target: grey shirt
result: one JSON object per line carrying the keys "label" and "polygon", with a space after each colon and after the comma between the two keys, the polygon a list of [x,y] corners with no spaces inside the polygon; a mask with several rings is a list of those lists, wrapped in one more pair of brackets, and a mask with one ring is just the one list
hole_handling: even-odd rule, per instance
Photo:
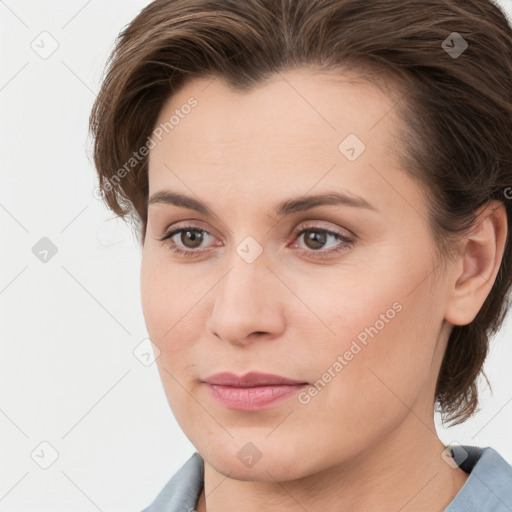
{"label": "grey shirt", "polygon": [[[470,446],[454,447],[453,458],[457,463],[469,476],[465,483],[448,507],[444,512],[512,512],[512,468],[492,447],[482,448]],[[194,512],[204,485],[204,461],[197,451],[193,454],[168,482],[151,504],[141,512]]]}

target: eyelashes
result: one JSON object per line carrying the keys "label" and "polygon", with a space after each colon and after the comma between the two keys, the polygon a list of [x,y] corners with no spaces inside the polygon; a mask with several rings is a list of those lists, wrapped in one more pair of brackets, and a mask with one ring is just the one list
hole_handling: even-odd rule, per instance
{"label": "eyelashes", "polygon": [[[299,247],[297,250],[308,257],[321,258],[348,251],[354,244],[354,240],[340,232],[333,231],[328,229],[313,225],[300,225],[295,231],[293,235],[294,241],[300,239],[304,234],[309,234],[309,240],[324,245],[331,239],[337,240],[338,244],[328,249],[321,249],[317,250]],[[202,247],[196,248],[188,248],[182,245],[184,236],[189,236],[194,242],[197,238],[200,244],[212,234],[207,231],[197,226],[191,225],[186,225],[171,230],[158,240],[169,249],[174,254],[181,257],[197,257],[207,252],[212,250],[213,247],[206,248]],[[177,243],[174,239],[176,235],[180,235],[181,243]]]}

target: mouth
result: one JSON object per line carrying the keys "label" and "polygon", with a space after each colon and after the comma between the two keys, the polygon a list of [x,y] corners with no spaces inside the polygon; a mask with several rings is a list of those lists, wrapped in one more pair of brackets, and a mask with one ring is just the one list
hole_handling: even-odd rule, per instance
{"label": "mouth", "polygon": [[303,387],[308,386],[307,382],[290,379],[282,376],[255,372],[251,372],[243,376],[225,372],[210,376],[203,381],[209,389],[211,396],[227,408],[235,410],[248,411],[257,411],[267,409],[299,392]]}
{"label": "mouth", "polygon": [[292,385],[307,384],[307,382],[287,378],[283,376],[272,374],[257,372],[250,372],[242,376],[238,376],[235,374],[228,372],[223,372],[212,375],[204,380],[205,383],[225,386],[238,387],[276,386],[283,385]]}

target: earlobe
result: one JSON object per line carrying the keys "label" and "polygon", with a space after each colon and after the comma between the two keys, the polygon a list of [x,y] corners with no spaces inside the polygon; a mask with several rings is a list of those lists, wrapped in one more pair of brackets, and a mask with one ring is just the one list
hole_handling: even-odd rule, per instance
{"label": "earlobe", "polygon": [[465,325],[473,321],[491,290],[501,265],[507,234],[507,220],[505,207],[500,201],[492,200],[478,210],[473,229],[463,238],[464,249],[459,259],[452,264],[449,282],[450,287],[445,315],[445,320],[454,325]]}

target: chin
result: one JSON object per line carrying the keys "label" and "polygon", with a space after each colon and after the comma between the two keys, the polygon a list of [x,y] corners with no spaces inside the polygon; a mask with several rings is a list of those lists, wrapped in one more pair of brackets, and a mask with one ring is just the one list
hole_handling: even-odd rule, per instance
{"label": "chin", "polygon": [[202,453],[203,459],[219,473],[241,481],[255,481],[270,482],[299,479],[311,473],[304,466],[304,460],[293,446],[289,446],[291,451],[269,445],[263,446],[264,440],[260,441],[241,443],[231,439],[231,446],[218,447],[214,450],[208,450]]}

